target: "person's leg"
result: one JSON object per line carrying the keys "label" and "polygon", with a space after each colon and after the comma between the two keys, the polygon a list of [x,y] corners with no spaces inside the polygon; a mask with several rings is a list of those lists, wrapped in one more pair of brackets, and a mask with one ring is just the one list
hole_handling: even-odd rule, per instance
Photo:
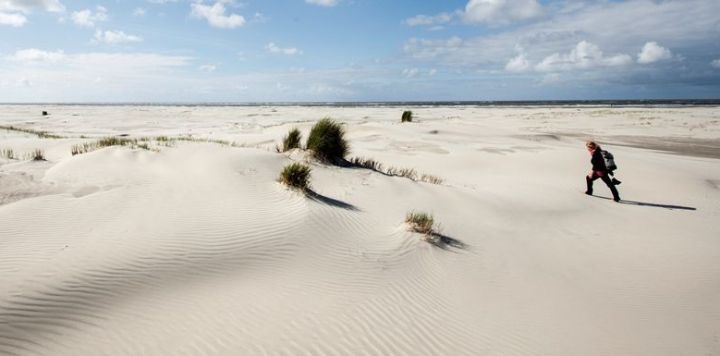
{"label": "person's leg", "polygon": [[587,189],[585,193],[585,194],[592,195],[593,193],[593,181],[600,177],[594,174],[596,173],[591,174],[593,175],[587,175],[586,177],[586,181]]}
{"label": "person's leg", "polygon": [[602,180],[608,187],[610,189],[613,196],[613,200],[617,202],[620,201],[619,193],[618,192],[615,186],[608,176],[606,175],[605,175],[599,178],[603,179]]}

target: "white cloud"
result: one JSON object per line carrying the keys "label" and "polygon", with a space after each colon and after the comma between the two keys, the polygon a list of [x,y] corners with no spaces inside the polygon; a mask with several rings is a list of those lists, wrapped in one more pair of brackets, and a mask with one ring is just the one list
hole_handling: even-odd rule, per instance
{"label": "white cloud", "polygon": [[418,15],[407,19],[403,21],[406,25],[414,27],[415,26],[436,26],[448,23],[452,21],[454,16],[449,13],[444,12],[433,16],[423,15]]}
{"label": "white cloud", "polygon": [[59,0],[0,0],[0,12],[16,12],[29,13],[34,9],[38,9],[50,12],[61,12],[65,10],[65,8]]}
{"label": "white cloud", "polygon": [[[628,0],[623,2],[601,1],[568,2],[576,5],[567,11],[550,7],[545,10],[542,21],[484,35],[471,37],[452,37],[444,39],[430,39],[414,38],[407,41],[404,47],[405,53],[413,59],[428,62],[432,65],[475,68],[482,67],[504,67],[510,58],[517,56],[513,44],[520,44],[527,52],[526,58],[540,60],[555,53],[562,53],[583,40],[594,43],[611,53],[637,54],[639,44],[646,43],[648,34],[662,40],[662,44],[673,49],[677,48],[690,52],[692,48],[716,48],[716,39],[720,30],[716,13],[720,13],[720,1],[710,0],[672,0],[662,1]],[[626,62],[627,57],[616,57],[615,61]]]}
{"label": "white cloud", "polygon": [[598,67],[619,66],[626,65],[632,63],[632,57],[626,54],[619,54],[609,57],[605,56],[598,46],[586,41],[580,41],[570,53],[566,54],[555,53],[547,57],[535,66],[536,70],[543,72],[552,71],[580,69],[590,69]]}
{"label": "white cloud", "polygon": [[338,4],[338,0],[305,0],[306,2],[307,3],[320,6],[330,7],[334,6]]}
{"label": "white cloud", "polygon": [[266,47],[266,49],[272,53],[275,53],[289,55],[293,55],[302,54],[302,51],[298,50],[298,49],[293,47],[287,48],[283,48],[279,47],[274,43],[270,42]]}
{"label": "white cloud", "polygon": [[402,70],[402,75],[409,78],[415,77],[419,73],[419,69],[417,68],[406,68]]}
{"label": "white cloud", "polygon": [[510,59],[505,66],[505,70],[511,72],[522,72],[527,71],[532,66],[526,57],[526,54],[522,47],[516,45],[516,50],[518,51],[518,55]]}
{"label": "white cloud", "polygon": [[540,16],[543,10],[537,0],[470,0],[467,4],[463,16],[465,20],[470,23],[482,23],[491,24],[506,23],[531,19]]}
{"label": "white cloud", "polygon": [[672,59],[673,55],[670,50],[661,46],[656,42],[647,42],[643,47],[641,51],[638,55],[637,62],[641,64],[648,64],[660,61]]}
{"label": "white cloud", "polygon": [[246,22],[245,18],[242,16],[234,13],[226,14],[227,10],[225,4],[228,3],[232,3],[232,0],[218,0],[212,5],[206,5],[201,2],[196,2],[191,4],[192,10],[191,14],[195,17],[206,19],[211,26],[219,28],[232,29],[243,26]]}
{"label": "white cloud", "polygon": [[720,59],[716,59],[712,61],[711,64],[712,67],[720,69]]}
{"label": "white cloud", "polygon": [[12,55],[5,58],[11,61],[24,63],[43,62],[58,62],[65,59],[65,54],[61,51],[46,51],[32,48],[30,49],[26,49],[18,50]]}
{"label": "white cloud", "polygon": [[14,27],[21,27],[27,22],[27,18],[23,14],[17,13],[8,13],[0,12],[0,25],[6,25]]}
{"label": "white cloud", "polygon": [[144,40],[140,37],[126,34],[121,31],[107,31],[97,30],[94,36],[94,40],[101,43],[112,44],[132,43],[137,42],[141,42]]}
{"label": "white cloud", "polygon": [[217,66],[207,64],[209,65],[202,65],[198,67],[199,70],[205,72],[209,73],[214,72],[217,68]]}
{"label": "white cloud", "polygon": [[95,12],[89,9],[85,9],[80,11],[73,12],[71,16],[72,20],[76,25],[84,27],[94,27],[97,22],[106,21],[108,17],[106,8],[102,6],[97,6]]}
{"label": "white cloud", "polygon": [[26,15],[30,13],[34,9],[38,9],[50,12],[61,12],[65,10],[64,6],[57,0],[0,0],[0,25],[19,27],[23,26],[27,21]]}
{"label": "white cloud", "polygon": [[146,10],[144,8],[138,7],[133,12],[133,16],[140,17],[145,15],[146,14]]}

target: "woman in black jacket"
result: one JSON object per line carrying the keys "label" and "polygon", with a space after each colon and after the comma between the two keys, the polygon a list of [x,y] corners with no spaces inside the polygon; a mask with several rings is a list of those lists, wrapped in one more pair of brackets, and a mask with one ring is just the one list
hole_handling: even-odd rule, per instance
{"label": "woman in black jacket", "polygon": [[591,155],[592,170],[586,177],[587,189],[585,193],[589,195],[593,195],[593,182],[599,178],[606,184],[612,193],[614,202],[619,202],[620,198],[619,194],[614,184],[609,177],[609,172],[605,164],[605,161],[602,155],[602,151],[599,145],[591,141],[586,144],[588,150]]}

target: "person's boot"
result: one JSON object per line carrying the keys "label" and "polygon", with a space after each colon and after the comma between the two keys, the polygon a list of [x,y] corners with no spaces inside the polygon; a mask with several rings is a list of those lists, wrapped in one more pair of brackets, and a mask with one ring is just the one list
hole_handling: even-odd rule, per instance
{"label": "person's boot", "polygon": [[614,185],[609,187],[613,196],[613,200],[616,202],[620,202],[621,198],[620,199],[619,193],[615,187]]}
{"label": "person's boot", "polygon": [[620,185],[622,182],[615,178],[612,178],[611,182],[615,185]]}
{"label": "person's boot", "polygon": [[593,184],[592,180],[588,177],[586,175],[586,182],[587,188],[584,194],[591,195],[593,194],[593,187],[592,189]]}

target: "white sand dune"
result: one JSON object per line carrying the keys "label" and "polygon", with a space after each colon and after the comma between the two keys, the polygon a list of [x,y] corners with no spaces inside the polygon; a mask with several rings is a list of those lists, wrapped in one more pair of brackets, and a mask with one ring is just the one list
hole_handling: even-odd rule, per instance
{"label": "white sand dune", "polygon": [[[11,148],[20,155],[41,147],[49,161],[0,160],[0,355],[215,355],[296,354],[322,355],[720,355],[720,144],[720,108],[414,108],[418,123],[399,124],[402,108],[248,107],[175,107],[1,106],[0,124],[51,132],[68,139],[39,139],[33,135],[0,129],[0,149]],[[292,126],[307,133],[313,121],[327,115],[346,123],[353,156],[374,158],[388,166],[405,167],[444,178],[441,186],[359,169],[312,164],[314,197],[306,197],[275,182],[284,164],[305,159],[302,152],[279,154],[272,148]],[[608,189],[598,181],[595,198],[584,195],[584,175],[589,169],[589,157],[582,143],[595,137],[617,156],[623,204],[612,203]],[[149,142],[159,152],[123,147],[110,147],[71,157],[71,145],[121,133],[136,137],[167,135],[233,141],[238,147],[205,142],[178,142],[168,147]],[[439,248],[408,231],[402,220],[409,210],[432,211],[444,234],[466,245]],[[49,110],[51,117],[39,117],[40,110]]]}

